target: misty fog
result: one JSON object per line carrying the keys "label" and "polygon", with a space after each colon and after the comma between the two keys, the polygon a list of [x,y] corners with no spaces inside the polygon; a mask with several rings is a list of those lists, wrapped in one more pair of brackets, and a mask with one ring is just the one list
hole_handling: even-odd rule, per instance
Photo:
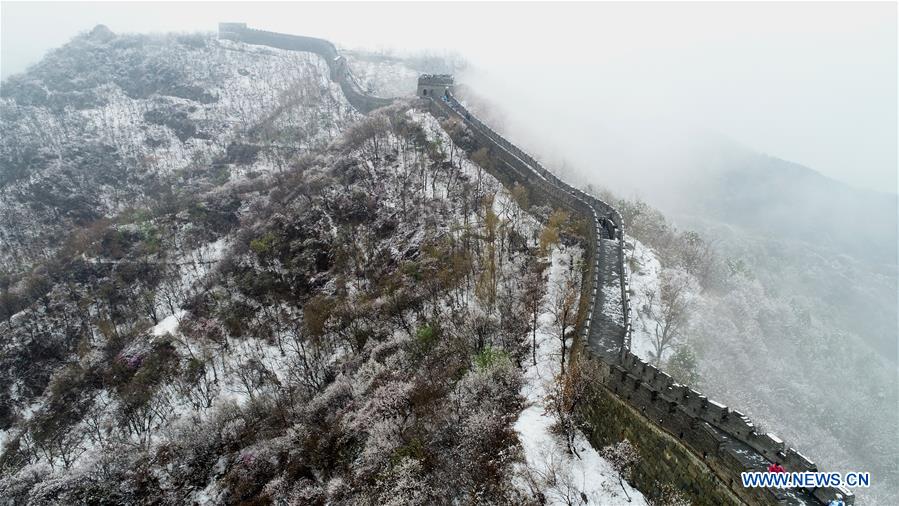
{"label": "misty fog", "polygon": [[[561,152],[593,174],[616,174],[615,188],[631,194],[644,177],[621,178],[641,166],[653,176],[697,129],[715,132],[756,149],[804,165],[856,187],[896,193],[896,7],[890,4],[617,4],[510,4],[254,3],[104,4],[83,2],[34,4],[4,2],[2,21],[2,77],[24,70],[47,50],[100,23],[122,32],[213,31],[220,20],[239,20],[266,29],[326,37],[340,45],[404,53],[453,51],[470,61],[472,72],[462,78],[509,114],[517,132],[539,135],[546,149]],[[653,139],[652,150],[641,146],[646,136]],[[550,132],[542,127],[548,120],[555,126]],[[514,9],[514,23],[505,17]]]}
{"label": "misty fog", "polygon": [[[675,228],[703,232],[723,258],[744,261],[753,281],[737,291],[745,306],[777,309],[792,303],[791,315],[772,314],[773,329],[761,328],[772,343],[754,359],[767,362],[758,370],[778,377],[754,390],[736,371],[714,365],[735,352],[713,341],[733,294],[711,294],[696,323],[709,381],[701,386],[715,397],[725,396],[790,440],[800,440],[804,450],[832,468],[872,467],[887,481],[899,480],[893,459],[899,448],[897,317],[897,7],[895,3],[715,4],[515,4],[485,4],[238,4],[27,5],[4,2],[2,17],[2,78],[24,71],[47,51],[101,22],[116,32],[213,31],[219,21],[241,21],[258,28],[328,38],[341,46],[401,55],[456,54],[467,63],[456,77],[462,95],[512,140],[534,153],[573,182],[611,192],[616,198],[642,200],[662,210]],[[771,389],[782,382],[809,387],[831,378],[833,391],[809,393],[810,406],[779,405]],[[793,422],[838,412],[843,427],[809,427]],[[790,356],[789,361],[805,364],[791,370],[775,354],[800,350],[821,350],[820,357]],[[823,343],[801,322],[817,320]],[[895,482],[878,497],[899,497]],[[763,397],[765,407],[746,404]],[[796,329],[777,326],[788,320]]]}

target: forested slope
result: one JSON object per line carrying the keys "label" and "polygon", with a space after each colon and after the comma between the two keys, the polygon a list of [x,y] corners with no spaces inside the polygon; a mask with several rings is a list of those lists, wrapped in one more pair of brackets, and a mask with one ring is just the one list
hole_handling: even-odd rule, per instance
{"label": "forested slope", "polygon": [[[516,423],[522,411],[541,398],[526,398],[528,362],[560,359],[551,351],[535,353],[533,345],[570,340],[579,286],[578,247],[567,215],[531,206],[523,188],[507,191],[455,146],[432,118],[405,101],[362,118],[351,109],[328,79],[327,67],[314,56],[263,49],[201,36],[119,36],[100,27],[54,52],[29,72],[2,83],[2,322],[0,326],[0,495],[6,504],[258,503],[327,504],[530,503],[579,496],[586,485],[558,479],[559,468],[533,470]],[[607,464],[590,482],[607,500],[622,491],[639,499]],[[541,423],[542,454],[556,449],[550,417]],[[555,384],[552,367],[540,383]]]}

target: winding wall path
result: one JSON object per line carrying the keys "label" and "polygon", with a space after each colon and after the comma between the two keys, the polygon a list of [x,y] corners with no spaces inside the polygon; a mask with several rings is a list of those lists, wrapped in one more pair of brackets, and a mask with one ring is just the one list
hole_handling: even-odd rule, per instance
{"label": "winding wall path", "polygon": [[[741,413],[713,401],[686,386],[675,383],[669,375],[646,363],[629,351],[630,321],[627,274],[623,256],[624,234],[620,214],[608,204],[560,180],[537,161],[484,124],[453,97],[431,100],[436,107],[464,121],[481,143],[492,148],[492,154],[500,159],[513,179],[545,195],[556,205],[591,219],[593,226],[589,228],[587,250],[590,261],[582,296],[587,302],[580,332],[588,350],[601,361],[602,381],[611,391],[694,452],[739,497],[748,503],[825,504],[839,492],[851,504],[853,497],[848,490],[829,487],[814,489],[745,489],[739,479],[742,471],[766,471],[770,462],[777,461],[789,471],[812,471],[818,469],[813,463],[772,434],[756,432],[753,423]],[[615,290],[620,290],[616,302],[622,306],[619,312],[606,298],[612,298]]]}
{"label": "winding wall path", "polygon": [[[428,99],[431,112],[437,116],[457,118],[465,124],[481,146],[488,147],[498,163],[497,175],[507,183],[518,182],[526,186],[532,194],[558,208],[563,208],[587,220],[586,264],[579,316],[579,334],[586,347],[601,364],[601,378],[605,387],[660,428],[678,440],[706,463],[710,470],[742,500],[751,504],[826,504],[840,492],[847,504],[853,504],[854,497],[847,489],[829,487],[783,490],[742,488],[739,474],[744,471],[764,471],[770,462],[776,461],[792,472],[817,470],[816,465],[773,435],[757,432],[752,422],[741,413],[713,401],[686,386],[675,383],[669,375],[646,363],[629,351],[631,327],[628,278],[624,260],[624,229],[620,214],[609,204],[562,181],[530,155],[504,138],[482,122],[450,94],[446,99]],[[328,63],[332,81],[339,83],[349,103],[364,114],[389,104],[393,100],[373,96],[362,89],[334,45],[327,40],[251,29],[240,23],[222,23],[219,27],[220,38],[290,50],[311,52],[321,55]]]}

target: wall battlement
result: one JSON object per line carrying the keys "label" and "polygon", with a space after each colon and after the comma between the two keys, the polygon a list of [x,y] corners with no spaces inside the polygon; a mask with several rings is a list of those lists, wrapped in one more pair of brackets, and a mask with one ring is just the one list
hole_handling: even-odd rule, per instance
{"label": "wall battlement", "polygon": [[351,71],[344,57],[340,55],[335,45],[329,41],[318,38],[285,34],[249,28],[245,23],[220,23],[218,35],[220,39],[236,41],[254,45],[262,45],[275,48],[296,51],[310,52],[320,55],[328,65],[332,82],[338,83],[347,99],[356,109],[363,113],[367,113],[374,109],[388,105],[392,103],[392,99],[376,97],[364,91]]}
{"label": "wall battlement", "polygon": [[[771,462],[778,462],[789,471],[817,470],[815,464],[772,434],[757,432],[755,425],[744,415],[708,398],[690,387],[678,384],[667,374],[642,360],[628,350],[630,328],[617,333],[620,340],[610,350],[591,348],[586,359],[598,362],[603,373],[599,378],[603,386],[696,454],[739,499],[750,504],[774,504],[786,501],[792,504],[826,504],[839,493],[848,505],[854,502],[853,493],[842,487],[784,491],[778,490],[744,489],[740,481],[740,473],[746,471],[765,471]],[[623,251],[623,224],[617,211],[608,204],[561,181],[532,157],[489,128],[451,95],[447,100],[438,97],[430,100],[437,110],[464,120],[481,143],[494,148],[494,155],[503,161],[507,173],[553,199],[556,206],[592,219],[594,226],[589,228],[587,250],[588,258],[596,258],[585,277],[592,281],[582,293],[588,300],[581,330],[584,341],[588,343],[595,328],[590,322],[598,322],[602,305],[599,297],[603,267],[596,253],[608,239],[616,241],[619,251]],[[621,273],[624,313],[629,320],[626,274],[622,257],[617,257],[615,269]]]}
{"label": "wall battlement", "polygon": [[225,22],[219,23],[218,32],[218,37],[221,39],[237,40],[243,30],[247,29],[246,23],[230,23]]}
{"label": "wall battlement", "polygon": [[[607,372],[602,375],[602,383],[639,411],[649,415],[672,434],[682,438],[687,445],[702,455],[704,460],[715,454],[727,453],[732,455],[720,462],[730,462],[727,466],[719,467],[723,474],[738,477],[742,471],[765,471],[770,462],[778,462],[790,472],[818,471],[816,464],[794,449],[788,447],[775,434],[759,432],[751,420],[742,413],[709,399],[691,388],[675,383],[669,376],[627,350],[619,364],[603,363]],[[827,503],[839,493],[847,504],[854,503],[854,495],[844,487],[823,487],[809,490],[802,497],[790,496],[791,501],[807,504]],[[709,444],[709,433],[717,443]],[[776,498],[784,494],[772,491]]]}
{"label": "wall battlement", "polygon": [[[578,335],[588,352],[581,355],[598,369],[598,396],[612,402],[617,423],[627,424],[622,432],[663,445],[686,460],[694,460],[707,468],[706,473],[692,473],[690,478],[700,485],[683,482],[684,470],[665,465],[663,470],[699,497],[710,494],[717,498],[708,503],[741,502],[749,504],[826,504],[839,493],[848,505],[854,503],[854,495],[844,487],[789,490],[747,489],[741,486],[740,473],[744,471],[765,471],[770,462],[778,462],[789,471],[818,471],[815,464],[772,434],[759,432],[745,415],[712,400],[693,389],[675,382],[668,374],[645,362],[629,351],[631,334],[628,272],[624,260],[624,230],[622,217],[614,207],[562,181],[533,157],[498,134],[469,111],[452,96],[454,81],[450,75],[422,75],[418,82],[418,96],[426,100],[430,110],[435,116],[454,117],[464,122],[479,145],[489,148],[498,162],[494,175],[505,184],[517,182],[527,186],[536,201],[565,209],[586,220],[585,268],[578,317]],[[372,96],[364,92],[335,46],[326,40],[250,29],[243,23],[220,23],[219,38],[291,50],[313,52],[325,58],[331,72],[332,81],[339,83],[349,102],[362,113],[390,104],[391,100]],[[601,287],[612,283],[620,290],[623,324],[612,322],[602,314],[604,292]],[[636,434],[632,426],[642,421],[648,429]],[[585,406],[589,416],[600,416],[596,406]],[[714,474],[713,484],[707,480],[709,472]]]}

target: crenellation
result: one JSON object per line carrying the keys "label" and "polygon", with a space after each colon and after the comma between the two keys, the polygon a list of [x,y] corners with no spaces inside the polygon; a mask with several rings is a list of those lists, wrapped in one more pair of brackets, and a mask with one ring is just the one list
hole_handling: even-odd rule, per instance
{"label": "crenellation", "polygon": [[639,377],[643,377],[644,372],[647,364],[640,358],[635,356],[632,362],[632,365],[630,369],[631,373],[632,374]]}
{"label": "crenellation", "polygon": [[641,411],[645,412],[648,410],[654,410],[653,396],[654,392],[641,383],[635,385],[633,393],[630,400],[631,404]]}
{"label": "crenellation", "polygon": [[722,421],[721,428],[726,431],[732,434],[744,442],[754,430],[754,425],[744,417],[739,415],[739,412],[733,411],[726,419]]}
{"label": "crenellation", "polygon": [[357,109],[364,113],[391,104],[393,99],[386,99],[373,96],[361,89],[351,72],[344,57],[339,54],[335,46],[327,40],[311,37],[291,35],[248,28],[245,23],[220,23],[218,36],[222,39],[232,40],[257,45],[263,45],[288,50],[310,52],[317,54],[323,57],[328,65],[331,80],[339,84],[348,101]]}
{"label": "crenellation", "polygon": [[725,406],[712,400],[708,400],[705,409],[704,418],[713,423],[719,423],[724,421],[728,415],[728,408]]}
{"label": "crenellation", "polygon": [[639,358],[629,350],[626,350],[622,357],[622,362],[624,366],[628,369],[632,369],[634,365]]}
{"label": "crenellation", "polygon": [[692,432],[698,425],[698,421],[680,406],[677,406],[664,420],[664,426],[676,437],[682,440]]}
{"label": "crenellation", "polygon": [[[852,496],[851,492],[846,487],[840,486],[838,487],[820,487],[813,490],[812,494],[824,504],[829,504],[832,500],[836,499],[836,494],[840,494],[844,500],[848,497]],[[851,501],[847,501],[847,504],[851,504]]]}
{"label": "crenellation", "polygon": [[240,34],[247,29],[246,23],[231,23],[226,22],[222,23],[219,23],[218,36],[220,39],[235,40],[239,40]]}
{"label": "crenellation", "polygon": [[818,471],[817,465],[799,452],[792,448],[786,448],[783,453],[782,464],[788,471]]}
{"label": "crenellation", "polygon": [[714,429],[708,424],[704,422],[700,422],[695,425],[696,428],[689,433],[686,437],[692,447],[705,458],[716,453],[720,450],[722,444],[726,443],[726,439],[722,438],[719,432]]}
{"label": "crenellation", "polygon": [[691,388],[686,388],[684,391],[684,396],[682,402],[685,410],[689,412],[693,416],[699,416],[706,399],[705,397],[695,390]]}
{"label": "crenellation", "polygon": [[784,443],[777,437],[767,433],[761,434],[755,431],[751,431],[746,439],[746,443],[753,448],[758,451],[769,460],[776,461],[779,453],[783,451],[784,447]]}
{"label": "crenellation", "polygon": [[667,390],[666,394],[670,398],[676,402],[681,403],[685,401],[689,394],[690,389],[687,386],[675,383]]}
{"label": "crenellation", "polygon": [[654,386],[656,378],[659,374],[659,370],[652,366],[644,363],[642,368],[642,372],[641,376],[643,380],[653,388],[655,388]]}
{"label": "crenellation", "polygon": [[670,375],[660,370],[655,370],[657,371],[652,382],[652,387],[661,392],[666,392],[671,386],[674,382]]}
{"label": "crenellation", "polygon": [[[607,203],[565,183],[530,155],[499,135],[464,108],[453,96],[454,80],[452,75],[421,75],[418,84],[418,96],[428,99],[432,112],[459,116],[480,144],[493,147],[492,153],[504,163],[497,164],[497,177],[504,181],[527,183],[543,201],[563,207],[593,220],[594,226],[588,229],[587,253],[603,251],[602,239],[606,237],[616,241],[616,269],[624,319],[621,330],[622,352],[611,354],[609,345],[597,349],[597,376],[602,385],[655,425],[673,436],[685,447],[696,453],[731,491],[749,503],[766,503],[778,497],[770,491],[738,489],[738,475],[743,470],[765,468],[762,464],[768,460],[779,460],[790,470],[817,470],[813,463],[771,434],[759,434],[750,420],[741,413],[709,399],[698,391],[677,383],[666,373],[640,359],[629,349],[631,304],[629,276],[624,261],[624,229],[620,213]],[[385,104],[385,100],[365,94],[358,87],[345,60],[331,43],[320,39],[284,35],[250,29],[241,23],[222,23],[219,27],[219,37],[252,43],[319,53],[328,60],[332,80],[339,82],[349,101],[364,113]],[[592,314],[600,299],[599,283],[605,255],[593,254],[595,260],[590,264],[592,285],[581,292],[589,300],[582,304],[578,318],[582,323],[579,330],[587,337],[595,322],[603,322]],[[834,497],[835,490],[816,490],[814,496],[820,498]],[[853,497],[847,490],[843,495],[851,505]]]}

